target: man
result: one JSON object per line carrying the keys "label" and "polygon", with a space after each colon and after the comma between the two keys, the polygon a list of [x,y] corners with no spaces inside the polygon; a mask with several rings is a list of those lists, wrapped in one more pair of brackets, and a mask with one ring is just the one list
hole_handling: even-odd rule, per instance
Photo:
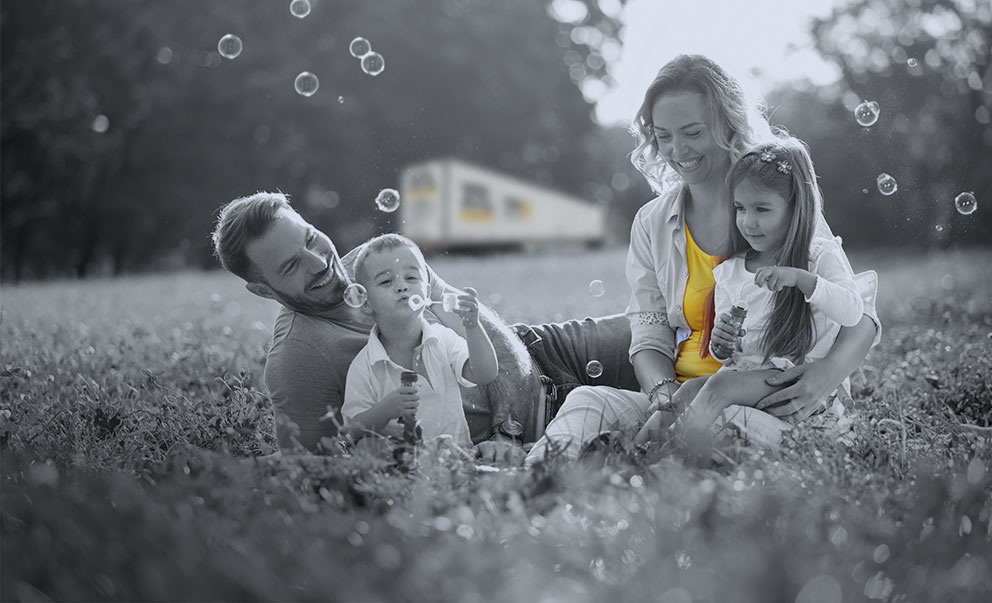
{"label": "man", "polygon": [[[283,306],[276,323],[263,377],[276,413],[277,437],[281,451],[293,449],[298,444],[315,451],[322,437],[335,435],[340,423],[348,366],[367,342],[371,327],[369,316],[344,303],[344,292],[353,279],[351,268],[357,249],[341,258],[331,239],[301,218],[282,193],[261,192],[229,202],[221,209],[213,234],[214,252],[225,268],[246,281],[246,288],[253,294],[277,301]],[[628,356],[630,333],[628,321],[623,315],[537,326],[517,325],[511,328],[492,311],[480,304],[480,320],[498,354],[499,376],[486,387],[464,388],[461,393],[473,441],[485,461],[517,457],[521,451],[507,446],[537,439],[572,387],[585,384],[600,384],[639,390]],[[431,299],[440,299],[445,291],[456,291],[427,267]],[[456,315],[441,312],[432,318],[461,334],[465,332]],[[604,372],[594,379],[586,374],[586,363],[598,359]]]}

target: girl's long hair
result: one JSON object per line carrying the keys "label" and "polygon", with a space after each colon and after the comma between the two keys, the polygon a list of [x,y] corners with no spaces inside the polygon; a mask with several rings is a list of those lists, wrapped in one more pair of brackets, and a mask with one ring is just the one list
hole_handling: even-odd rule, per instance
{"label": "girl's long hair", "polygon": [[772,139],[772,132],[764,112],[763,102],[757,95],[748,93],[739,81],[706,56],[682,54],[665,64],[650,85],[630,127],[630,131],[635,139],[635,147],[631,154],[631,162],[646,179],[655,193],[660,194],[681,185],[681,179],[659,154],[653,128],[652,112],[657,98],[664,94],[682,92],[696,92],[704,98],[707,124],[719,146],[729,152],[732,165],[752,146]]}
{"label": "girl's long hair", "polygon": [[[817,183],[814,167],[807,148],[803,142],[791,136],[781,135],[775,143],[762,145],[750,150],[733,166],[728,176],[728,188],[731,198],[730,256],[748,252],[751,248],[737,228],[733,200],[736,188],[745,182],[754,187],[783,196],[792,211],[789,228],[785,239],[775,254],[776,265],[809,269],[810,246],[818,217],[822,211],[822,195]],[[789,358],[798,364],[803,362],[813,343],[813,325],[812,312],[801,290],[796,287],[787,287],[775,293],[773,308],[769,323],[775,327],[767,330],[761,341],[761,347],[766,361],[773,356]]]}

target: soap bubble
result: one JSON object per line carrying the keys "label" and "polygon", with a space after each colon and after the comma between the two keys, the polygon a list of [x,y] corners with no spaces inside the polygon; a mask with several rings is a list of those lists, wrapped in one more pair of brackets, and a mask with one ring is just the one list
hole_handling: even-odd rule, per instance
{"label": "soap bubble", "polygon": [[379,210],[386,213],[391,213],[397,210],[400,204],[400,193],[394,189],[387,188],[380,191],[375,200],[376,205]]}
{"label": "soap bubble", "polygon": [[238,36],[231,34],[226,34],[218,41],[218,51],[221,56],[228,59],[233,59],[240,55],[243,49],[242,41]]}
{"label": "soap bubble", "polygon": [[942,232],[943,230],[943,226],[939,224],[937,225],[935,225],[935,230],[938,232]]}
{"label": "soap bubble", "polygon": [[597,298],[603,296],[605,292],[605,287],[603,281],[596,279],[598,280],[592,280],[589,284],[589,290],[592,296]]}
{"label": "soap bubble", "polygon": [[602,363],[597,360],[592,360],[587,363],[586,368],[586,372],[588,376],[594,379],[600,377],[603,373],[604,369]]}
{"label": "soap bubble", "polygon": [[913,58],[909,58],[907,61],[907,66],[911,68],[914,68],[918,66],[918,62],[917,59]]}
{"label": "soap bubble", "polygon": [[411,309],[416,312],[426,307],[427,303],[423,297],[418,294],[413,294],[408,299],[408,304]]}
{"label": "soap bubble", "polygon": [[293,16],[302,19],[308,16],[312,10],[308,0],[293,0],[290,4],[290,11]]}
{"label": "soap bubble", "polygon": [[963,215],[969,215],[977,209],[977,202],[973,192],[963,192],[955,197],[955,205],[958,212]]}
{"label": "soap bubble", "polygon": [[340,104],[344,102],[344,98],[343,96],[339,96],[337,99],[337,100],[339,103]]}
{"label": "soap bubble", "polygon": [[350,42],[349,49],[351,55],[356,58],[361,58],[370,53],[371,51],[371,45],[369,41],[362,37],[356,37]]}
{"label": "soap bubble", "polygon": [[309,97],[316,93],[319,87],[319,80],[313,73],[304,71],[299,74],[296,78],[294,84],[297,93],[305,97]]}
{"label": "soap bubble", "polygon": [[873,101],[864,101],[855,108],[854,112],[857,123],[862,126],[867,127],[874,125],[877,121],[879,117],[879,113],[880,109],[878,103]]}
{"label": "soap bubble", "polygon": [[384,70],[384,59],[381,54],[374,52],[370,52],[361,58],[361,66],[363,71],[367,74],[374,76],[376,76]]}
{"label": "soap bubble", "polygon": [[361,307],[367,301],[367,291],[365,287],[358,283],[351,283],[346,289],[344,293],[344,302],[349,306],[355,308]]}
{"label": "soap bubble", "polygon": [[893,177],[886,173],[880,173],[877,178],[877,185],[878,189],[883,195],[888,196],[892,195],[899,189],[896,181]]}
{"label": "soap bubble", "polygon": [[95,116],[91,124],[92,130],[98,133],[105,133],[109,128],[110,123],[108,117],[102,114]]}

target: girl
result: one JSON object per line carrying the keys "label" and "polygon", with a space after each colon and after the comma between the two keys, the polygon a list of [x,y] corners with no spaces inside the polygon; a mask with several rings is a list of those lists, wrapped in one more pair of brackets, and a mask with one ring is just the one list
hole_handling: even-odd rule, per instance
{"label": "girl", "polygon": [[[688,402],[688,407],[677,425],[691,441],[706,432],[721,414],[757,443],[776,445],[788,423],[750,407],[777,389],[765,381],[772,375],[800,364],[825,358],[842,328],[859,324],[865,309],[849,262],[838,241],[816,225],[822,224],[822,201],[809,151],[801,141],[786,136],[774,143],[761,145],[744,155],[731,169],[728,178],[733,222],[727,259],[712,270],[715,281],[713,303],[717,320],[708,343],[711,355],[724,364],[713,376],[688,380],[672,398],[675,406]],[[637,436],[637,444],[658,437],[666,413],[658,410]],[[743,305],[748,311],[740,330],[729,319],[732,305]],[[833,413],[843,415],[843,405],[831,394]],[[735,350],[729,357],[720,358],[720,348]],[[848,379],[840,385],[849,391]],[[828,400],[820,400],[823,409]]]}

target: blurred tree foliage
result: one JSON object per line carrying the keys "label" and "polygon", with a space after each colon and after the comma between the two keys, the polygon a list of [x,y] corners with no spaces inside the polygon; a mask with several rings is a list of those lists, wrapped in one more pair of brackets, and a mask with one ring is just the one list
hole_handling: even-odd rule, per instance
{"label": "blurred tree foliage", "polygon": [[[984,0],[855,0],[814,21],[811,30],[819,53],[839,67],[843,77],[837,85],[824,88],[793,86],[768,95],[774,110],[773,119],[810,144],[824,191],[828,221],[849,242],[887,246],[910,245],[988,244],[992,237],[992,70],[992,4]],[[852,111],[865,98],[880,103],[879,121],[868,129],[857,125]],[[974,191],[979,209],[971,215],[959,215],[953,201],[961,191]],[[883,172],[895,177],[899,190],[888,198],[876,188],[876,177]]]}
{"label": "blurred tree foliage", "polygon": [[[396,186],[398,171],[407,164],[436,156],[456,156],[578,194],[587,193],[613,173],[584,152],[598,137],[584,86],[610,84],[603,51],[619,48],[619,10],[625,0],[396,0],[389,3],[311,0],[312,12],[304,19],[293,18],[286,2],[107,0],[11,0],[0,5],[2,36],[2,276],[9,279],[197,265],[213,267],[208,237],[217,208],[227,200],[262,189],[292,193],[295,205],[345,249],[391,224],[392,217],[375,212],[372,200],[380,188]],[[364,36],[385,59],[385,72],[375,77],[365,74],[347,48],[353,37]],[[320,90],[309,99],[294,93],[293,80],[303,70],[320,77]],[[234,60],[221,59],[216,42],[229,32],[243,39],[244,51]]]}

